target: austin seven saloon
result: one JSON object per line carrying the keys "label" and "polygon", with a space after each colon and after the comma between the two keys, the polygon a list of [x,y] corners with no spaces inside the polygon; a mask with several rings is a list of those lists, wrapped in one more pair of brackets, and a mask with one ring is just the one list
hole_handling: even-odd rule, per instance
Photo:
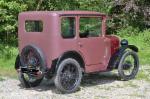
{"label": "austin seven saloon", "polygon": [[79,88],[81,81],[83,75],[89,73],[95,73],[100,72],[111,71],[116,69],[118,70],[118,74],[121,80],[129,80],[135,78],[139,68],[139,59],[137,54],[138,48],[134,45],[130,45],[126,39],[120,40],[120,38],[114,35],[107,35],[106,30],[106,24],[107,16],[101,13],[92,11],[30,11],[28,12],[23,12],[19,14],[18,19],[18,35],[19,49],[19,53],[16,59],[15,68],[18,73],[21,84],[25,87],[34,87],[39,85],[43,78],[49,79],[53,79],[54,83],[56,87],[60,92],[67,93],[75,92]]}

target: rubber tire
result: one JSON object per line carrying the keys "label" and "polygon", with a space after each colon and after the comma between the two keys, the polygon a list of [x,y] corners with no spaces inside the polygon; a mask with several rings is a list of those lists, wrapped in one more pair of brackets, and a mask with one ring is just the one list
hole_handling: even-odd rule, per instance
{"label": "rubber tire", "polygon": [[24,88],[28,88],[35,87],[39,85],[43,79],[43,76],[41,79],[37,79],[37,80],[31,83],[32,82],[29,83],[24,77],[23,73],[19,72],[18,76],[19,80],[21,83],[21,84]]}
{"label": "rubber tire", "polygon": [[[18,78],[21,83],[22,86],[26,88],[35,87],[39,85],[42,80],[43,79],[39,79],[34,82],[35,83],[30,83],[30,84],[26,81],[22,73],[23,72],[19,72],[18,74]],[[15,66],[15,68],[16,70],[20,68],[21,64],[20,60],[20,56],[18,55],[16,59]]]}
{"label": "rubber tire", "polygon": [[[54,80],[55,85],[57,89],[63,93],[71,93],[77,91],[80,85],[82,77],[82,71],[80,65],[76,60],[71,58],[67,58],[67,59],[62,60],[58,67]],[[79,75],[78,81],[76,83],[75,87],[73,89],[69,90],[64,89],[62,85],[61,84],[60,79],[59,81],[60,76],[59,76],[61,71],[64,67],[67,63],[68,64],[69,63],[74,64],[76,67],[78,71]]]}
{"label": "rubber tire", "polygon": [[[21,72],[18,72],[18,78],[21,83],[22,86],[26,88],[29,88],[30,86],[26,81],[23,76]],[[15,70],[20,69],[21,66],[20,57],[21,56],[17,55],[15,63],[15,67],[13,68],[17,69]]]}
{"label": "rubber tire", "polygon": [[[18,75],[18,77],[20,81],[23,86],[23,87],[27,88],[34,87],[38,86],[40,84],[44,77],[44,75],[40,78],[36,80],[33,82],[28,82],[24,77],[23,73],[21,72],[19,72]],[[39,57],[41,62],[41,66],[43,71],[45,70],[45,65],[46,67],[45,63],[46,65],[43,54],[42,53],[39,48],[38,48],[33,45],[29,45],[25,47],[24,47],[21,53],[22,56],[25,52],[26,51],[30,49],[30,48],[34,50],[35,50],[36,54],[38,54]],[[24,65],[21,65],[21,62],[23,64],[24,63],[19,61],[22,59],[16,58],[17,60],[16,59],[16,64],[20,64],[20,66],[19,67],[22,66]],[[19,66],[16,66],[14,67],[18,67]]]}
{"label": "rubber tire", "polygon": [[19,69],[20,67],[20,57],[21,56],[17,55],[14,68],[15,68],[15,70]]}
{"label": "rubber tire", "polygon": [[[137,74],[139,70],[139,59],[137,54],[136,53],[136,52],[128,50],[129,51],[125,51],[122,56],[119,63],[118,68],[118,73],[121,79],[122,80],[126,81],[129,80],[134,79]],[[127,76],[127,74],[126,76],[122,70],[123,66],[122,68],[123,64],[122,66],[124,60],[129,54],[133,56],[136,62],[136,68],[135,66],[131,74]],[[134,71],[134,72],[133,73],[133,71]]]}

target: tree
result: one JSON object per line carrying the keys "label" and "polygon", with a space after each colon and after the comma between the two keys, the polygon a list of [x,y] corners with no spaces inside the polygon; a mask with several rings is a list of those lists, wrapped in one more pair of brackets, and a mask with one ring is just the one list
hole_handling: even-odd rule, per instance
{"label": "tree", "polygon": [[11,42],[11,40],[15,40],[16,39],[17,25],[17,19],[18,13],[19,13],[26,10],[27,8],[27,6],[23,4],[18,3],[17,1],[5,0],[0,0],[0,40],[4,42]]}
{"label": "tree", "polygon": [[109,13],[109,14],[112,18],[112,23],[114,23],[114,29],[124,28],[128,26],[132,26],[133,28],[137,28],[141,30],[145,30],[143,29],[150,27],[150,10],[149,5],[150,7],[150,1],[148,0],[114,0],[112,7]]}
{"label": "tree", "polygon": [[60,10],[80,10],[97,11],[99,12],[108,14],[111,18],[109,22],[110,31],[114,32],[115,31],[118,29],[123,28],[128,26],[132,26],[134,28],[138,28],[141,30],[143,30],[145,28],[149,28],[150,26],[150,7],[149,9],[150,4],[150,0],[12,0],[0,0],[0,41],[2,42],[9,43],[15,42],[16,44],[17,36],[17,24],[18,14],[23,11],[45,10],[51,11]]}

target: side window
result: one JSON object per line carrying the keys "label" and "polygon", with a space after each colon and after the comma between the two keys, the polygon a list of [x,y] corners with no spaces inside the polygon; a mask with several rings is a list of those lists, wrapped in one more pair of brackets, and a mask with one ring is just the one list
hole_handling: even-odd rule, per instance
{"label": "side window", "polygon": [[43,30],[43,22],[39,20],[40,21],[34,20],[26,20],[25,23],[25,28],[26,32],[42,32]]}
{"label": "side window", "polygon": [[61,24],[61,34],[63,38],[74,38],[75,36],[75,18],[73,17],[64,17],[63,19],[62,17]]}
{"label": "side window", "polygon": [[92,37],[98,37],[101,33],[101,29],[102,19],[98,17],[81,17],[80,20],[80,36],[81,38]]}

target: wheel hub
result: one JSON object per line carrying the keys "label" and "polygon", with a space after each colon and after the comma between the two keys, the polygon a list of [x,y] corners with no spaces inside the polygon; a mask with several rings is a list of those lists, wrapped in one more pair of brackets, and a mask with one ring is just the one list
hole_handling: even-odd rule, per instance
{"label": "wheel hub", "polygon": [[70,80],[72,77],[72,73],[69,71],[65,71],[64,73],[64,77],[66,81],[70,81]]}

